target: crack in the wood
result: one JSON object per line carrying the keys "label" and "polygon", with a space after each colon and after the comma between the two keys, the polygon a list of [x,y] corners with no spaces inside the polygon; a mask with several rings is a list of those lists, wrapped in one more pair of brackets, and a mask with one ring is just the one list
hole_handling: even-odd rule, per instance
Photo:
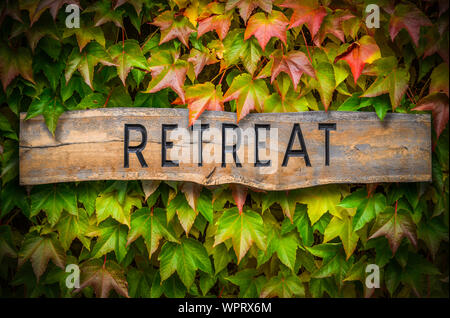
{"label": "crack in the wood", "polygon": [[123,142],[123,140],[110,140],[106,141],[96,141],[82,142],[62,143],[55,145],[35,146],[33,146],[19,145],[19,148],[34,149],[38,149],[53,148],[70,145],[85,144],[107,143],[110,142]]}

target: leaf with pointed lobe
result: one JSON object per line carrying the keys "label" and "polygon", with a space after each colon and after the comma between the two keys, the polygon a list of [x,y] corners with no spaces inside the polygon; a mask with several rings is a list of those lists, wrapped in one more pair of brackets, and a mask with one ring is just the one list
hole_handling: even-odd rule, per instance
{"label": "leaf with pointed lobe", "polygon": [[147,88],[146,93],[155,93],[167,87],[172,88],[178,95],[183,103],[185,103],[185,93],[183,88],[188,68],[188,63],[185,61],[178,58],[179,54],[172,51],[162,50],[152,55],[149,62],[149,68],[151,72],[152,78]]}
{"label": "leaf with pointed lobe", "polygon": [[431,79],[429,91],[429,94],[438,93],[445,93],[448,97],[449,95],[449,69],[447,64],[443,63],[442,63],[435,68],[434,68],[432,72],[430,77]]}
{"label": "leaf with pointed lobe", "polygon": [[108,51],[117,67],[117,73],[122,82],[125,87],[126,85],[125,81],[129,73],[132,68],[137,68],[145,70],[149,69],[148,63],[143,54],[138,42],[135,40],[129,40],[124,41],[123,43],[118,43],[108,48]]}
{"label": "leaf with pointed lobe", "polygon": [[189,48],[189,35],[197,30],[193,26],[186,17],[182,16],[175,16],[174,12],[170,11],[165,11],[155,18],[152,23],[154,25],[160,27],[161,35],[160,44],[167,42],[176,38],[178,38],[185,46]]}
{"label": "leaf with pointed lobe", "polygon": [[238,208],[232,208],[225,211],[217,222],[218,228],[215,237],[214,247],[221,243],[231,239],[232,241],[233,247],[239,263],[251,247],[255,242],[259,249],[264,250],[266,249],[266,236],[264,232],[264,227],[262,218],[258,213],[248,210],[244,212],[240,213]]}
{"label": "leaf with pointed lobe", "polygon": [[280,11],[273,10],[269,15],[261,12],[254,14],[249,20],[245,31],[244,38],[246,40],[250,38],[253,34],[255,36],[263,50],[264,51],[267,44],[272,37],[279,38],[286,46],[286,28],[288,24],[288,21],[284,14]]}
{"label": "leaf with pointed lobe", "polygon": [[225,13],[225,9],[224,4],[216,2],[212,2],[207,5],[204,11],[200,13],[198,20],[197,37],[198,38],[208,32],[215,30],[220,40],[223,41],[227,34],[230,28],[232,19],[232,12]]}
{"label": "leaf with pointed lobe", "polygon": [[32,57],[29,50],[27,48],[21,47],[16,50],[10,49],[8,45],[4,43],[0,43],[0,79],[2,83],[4,91],[6,91],[6,89],[13,79],[20,74],[23,78],[35,84],[33,77],[32,62]]}
{"label": "leaf with pointed lobe", "polygon": [[77,293],[87,286],[93,287],[96,296],[100,298],[107,298],[112,290],[116,291],[116,293],[124,297],[129,298],[128,291],[128,284],[126,280],[123,268],[114,261],[108,260],[105,262],[99,259],[93,259],[85,262],[80,265],[81,276],[80,281],[80,287],[74,290],[74,293]]}
{"label": "leaf with pointed lobe", "polygon": [[313,38],[315,37],[321,26],[324,18],[327,14],[325,7],[319,5],[317,0],[297,1],[299,0],[285,0],[279,7],[289,8],[293,10],[289,25],[289,29],[300,26],[301,25],[306,24]]}
{"label": "leaf with pointed lobe", "polygon": [[300,81],[301,76],[305,73],[311,77],[316,78],[315,72],[310,62],[307,57],[303,52],[297,51],[291,51],[286,54],[279,50],[276,50],[272,55],[273,63],[272,67],[271,84],[282,71],[288,74],[292,81],[295,90],[297,90],[297,87]]}
{"label": "leaf with pointed lobe", "polygon": [[127,238],[126,246],[128,246],[138,238],[142,236],[146,245],[148,253],[150,258],[157,249],[162,238],[164,238],[169,241],[179,243],[179,242],[172,228],[167,224],[166,213],[164,209],[158,208],[141,208],[133,213],[131,217],[131,227],[128,233]]}
{"label": "leaf with pointed lobe", "polygon": [[31,209],[30,216],[38,215],[41,210],[45,211],[50,224],[53,225],[57,224],[63,210],[67,211],[73,215],[77,215],[78,213],[77,201],[75,192],[66,184],[62,184],[58,185],[43,185],[38,187],[34,187],[31,196]]}
{"label": "leaf with pointed lobe", "polygon": [[63,34],[63,38],[67,38],[75,34],[79,48],[79,52],[82,52],[83,48],[91,41],[95,41],[103,47],[105,47],[105,37],[102,29],[98,27],[81,25],[80,28],[66,28]]}
{"label": "leaf with pointed lobe", "polygon": [[263,286],[266,282],[266,278],[264,276],[258,275],[258,270],[251,268],[246,269],[242,270],[231,276],[224,278],[229,281],[233,284],[239,286],[239,297],[244,298],[255,298],[259,297],[261,290]]}
{"label": "leaf with pointed lobe", "polygon": [[271,14],[272,8],[272,0],[228,0],[225,7],[225,11],[229,11],[236,7],[239,7],[239,12],[241,17],[244,21],[246,23],[251,14],[256,8],[260,8],[267,13]]}
{"label": "leaf with pointed lobe", "polygon": [[393,254],[395,254],[399,247],[403,237],[407,237],[414,246],[417,246],[416,226],[406,210],[400,210],[396,211],[393,207],[389,207],[386,211],[378,216],[375,224],[371,232],[369,239],[372,239],[377,237],[384,236],[388,239],[389,244]]}
{"label": "leaf with pointed lobe", "polygon": [[418,103],[416,107],[411,110],[418,111],[432,111],[433,122],[433,126],[436,133],[437,139],[441,135],[445,128],[449,120],[449,97],[444,94],[440,93],[435,93],[427,96],[421,99]]}
{"label": "leaf with pointed lobe", "polygon": [[51,233],[48,235],[39,235],[35,232],[30,232],[25,237],[18,255],[18,265],[19,269],[27,260],[30,260],[38,282],[40,278],[46,269],[50,258],[55,265],[63,269],[65,265],[65,255],[64,250],[57,238],[55,233]]}
{"label": "leaf with pointed lobe", "polygon": [[317,34],[313,39],[315,44],[320,47],[323,42],[328,34],[332,34],[342,42],[345,43],[345,34],[343,30],[343,22],[355,17],[354,15],[347,11],[339,9],[335,11],[331,15],[327,15],[324,19],[320,29]]}
{"label": "leaf with pointed lobe", "polygon": [[389,32],[392,42],[398,34],[402,29],[406,29],[413,41],[417,48],[419,46],[420,26],[430,26],[432,25],[431,21],[414,5],[409,3],[407,4],[400,4],[396,6],[393,14],[391,15],[389,23]]}
{"label": "leaf with pointed lobe", "polygon": [[305,295],[305,291],[304,286],[302,282],[299,277],[294,274],[287,275],[280,271],[278,275],[271,278],[263,287],[261,291],[260,297],[263,298],[274,298],[272,297],[284,298],[301,297]]}
{"label": "leaf with pointed lobe", "polygon": [[359,237],[353,228],[352,222],[352,218],[346,214],[342,219],[336,216],[333,217],[325,230],[323,243],[326,243],[330,241],[339,236],[343,245],[346,255],[347,261],[353,253],[357,245]]}
{"label": "leaf with pointed lobe", "polygon": [[268,89],[264,80],[260,79],[253,80],[250,74],[241,74],[235,78],[224,96],[224,102],[232,100],[237,100],[237,120],[238,122],[247,115],[250,111],[255,110],[261,113],[266,98],[268,97],[269,93]]}
{"label": "leaf with pointed lobe", "polygon": [[99,63],[104,65],[111,66],[116,65],[108,52],[106,52],[104,48],[97,43],[93,42],[88,44],[85,49],[81,52],[74,48],[68,58],[66,63],[65,74],[65,79],[67,84],[69,82],[75,70],[79,71],[83,78],[85,83],[93,90],[94,89],[93,85],[94,71],[95,66]]}
{"label": "leaf with pointed lobe", "polygon": [[219,62],[215,57],[216,56],[207,49],[204,51],[200,51],[194,48],[192,49],[191,49],[189,57],[187,61],[193,64],[196,78],[198,78],[198,77],[200,73],[206,65],[211,65],[216,63]]}
{"label": "leaf with pointed lobe", "polygon": [[188,104],[189,112],[189,126],[192,126],[194,123],[205,110],[216,111],[223,111],[224,109],[222,92],[221,85],[218,85],[217,88],[210,82],[202,84],[197,84],[193,86],[188,87],[186,91],[186,103]]}
{"label": "leaf with pointed lobe", "polygon": [[204,272],[211,275],[213,271],[211,261],[205,248],[201,243],[196,240],[189,238],[183,238],[180,244],[171,242],[167,242],[164,244],[158,257],[160,261],[160,269],[161,281],[165,281],[176,271],[184,285],[188,288],[194,283],[196,272],[199,269]]}
{"label": "leaf with pointed lobe", "polygon": [[370,64],[377,59],[381,58],[380,50],[374,39],[371,36],[365,35],[358,41],[353,43],[349,46],[345,52],[339,55],[335,58],[334,63],[340,60],[345,60],[349,65],[354,79],[355,85],[366,64]]}

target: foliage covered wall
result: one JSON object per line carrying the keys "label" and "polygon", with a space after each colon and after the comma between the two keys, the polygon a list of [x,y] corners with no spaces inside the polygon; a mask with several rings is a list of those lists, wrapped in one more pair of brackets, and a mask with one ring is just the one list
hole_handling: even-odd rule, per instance
{"label": "foliage covered wall", "polygon": [[[0,296],[5,297],[79,297],[83,296],[176,297],[190,296],[225,297],[448,297],[448,239],[449,228],[448,129],[448,1],[403,1],[232,0],[224,1],[182,0],[164,1],[142,0],[89,1],[51,0],[1,1],[0,6],[0,157],[1,163],[0,226]],[[28,119],[43,114],[48,128],[53,134],[63,111],[99,107],[189,107],[191,124],[205,110],[236,111],[239,120],[250,112],[288,112],[324,110],[375,111],[382,121],[387,112],[432,112],[433,121],[433,182],[416,184],[331,185],[284,192],[262,192],[234,185],[207,187],[186,183],[141,181],[119,182],[87,182],[23,187],[18,185],[18,113],[25,112]],[[66,288],[66,264],[78,264],[81,269],[81,286],[76,290]],[[365,269],[369,263],[380,266],[380,289],[365,288]],[[79,28],[67,28],[65,7],[73,2],[81,7]],[[374,2],[380,6],[379,28],[368,28],[366,6]]]}

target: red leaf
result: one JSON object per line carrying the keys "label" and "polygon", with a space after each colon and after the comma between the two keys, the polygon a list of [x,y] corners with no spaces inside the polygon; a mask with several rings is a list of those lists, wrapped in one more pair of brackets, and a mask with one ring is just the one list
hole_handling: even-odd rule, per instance
{"label": "red leaf", "polygon": [[333,15],[329,15],[325,17],[323,24],[318,33],[314,39],[314,43],[318,46],[323,42],[327,34],[331,34],[337,37],[341,42],[345,42],[345,37],[344,32],[342,29],[342,23],[345,21],[350,19],[354,17],[352,14],[341,10],[337,10]]}
{"label": "red leaf", "polygon": [[349,65],[351,69],[352,74],[354,78],[354,82],[356,83],[364,68],[365,64],[370,63],[377,59],[381,57],[380,49],[373,38],[369,36],[363,36],[359,41],[351,44],[345,52],[339,55],[335,58],[334,63],[341,59],[346,61]]}
{"label": "red leaf", "polygon": [[247,195],[248,190],[247,187],[240,185],[236,184],[232,184],[234,185],[231,185],[233,199],[234,199],[237,206],[240,214],[243,212],[243,207],[245,203]]}
{"label": "red leaf", "polygon": [[433,123],[436,134],[438,139],[445,128],[448,122],[449,118],[449,98],[445,94],[439,93],[430,94],[419,101],[416,107],[411,110],[420,111],[432,111]]}
{"label": "red leaf", "polygon": [[282,12],[278,11],[272,11],[272,13],[268,15],[261,12],[257,13],[252,16],[248,22],[245,32],[244,36],[245,40],[249,39],[253,35],[255,36],[263,50],[265,50],[265,45],[269,42],[270,38],[274,37],[279,38],[286,46],[286,27],[288,24],[288,20]]}
{"label": "red leaf", "polygon": [[297,51],[291,51],[284,55],[281,51],[277,51],[272,55],[273,59],[271,82],[272,83],[279,74],[280,72],[284,72],[289,75],[293,83],[294,89],[295,91],[297,88],[297,86],[303,73],[305,73],[314,78],[316,78],[314,70],[311,64],[306,56],[303,52]]}
{"label": "red leaf", "polygon": [[179,16],[175,17],[174,13],[170,11],[165,11],[157,17],[154,20],[151,24],[160,27],[161,35],[160,44],[167,42],[173,39],[177,38],[187,47],[189,47],[188,41],[189,39],[189,35],[193,32],[195,32],[195,30],[191,24],[188,19],[183,16]]}
{"label": "red leaf", "polygon": [[215,30],[218,35],[220,40],[223,40],[226,36],[229,30],[231,23],[231,15],[214,15],[207,18],[203,19],[198,22],[198,28],[197,32],[198,32],[197,38],[210,31]]}
{"label": "red leaf", "polygon": [[297,0],[288,0],[279,6],[282,7],[293,9],[293,14],[290,21],[289,29],[299,26],[306,23],[313,39],[319,30],[324,18],[327,14],[326,9],[322,6],[318,5],[317,1],[303,1],[301,2]]}
{"label": "red leaf", "polygon": [[218,111],[223,111],[224,109],[222,92],[221,85],[218,85],[217,90],[211,82],[207,82],[203,84],[197,84],[188,88],[186,92],[186,101],[188,105],[189,111],[189,126],[191,126],[205,110]]}
{"label": "red leaf", "polygon": [[420,26],[431,26],[432,24],[430,20],[415,6],[411,4],[399,4],[395,9],[394,14],[390,17],[389,30],[392,42],[393,41],[402,28],[406,29],[416,46],[417,48],[419,44]]}

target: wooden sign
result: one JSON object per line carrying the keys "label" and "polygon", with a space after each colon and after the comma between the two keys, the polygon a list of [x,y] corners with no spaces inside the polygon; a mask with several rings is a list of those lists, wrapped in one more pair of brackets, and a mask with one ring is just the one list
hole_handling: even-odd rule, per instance
{"label": "wooden sign", "polygon": [[41,115],[27,121],[23,112],[20,118],[20,183],[26,185],[89,180],[161,180],[190,181],[205,185],[236,183],[266,190],[285,190],[334,183],[410,182],[431,181],[431,120],[429,115],[387,114],[382,122],[375,113],[363,112],[310,112],[249,114],[237,124],[235,113],[223,112],[204,112],[194,127],[188,127],[188,109],[136,108],[104,108],[98,109],[66,112],[61,116],[54,137],[48,130]]}

